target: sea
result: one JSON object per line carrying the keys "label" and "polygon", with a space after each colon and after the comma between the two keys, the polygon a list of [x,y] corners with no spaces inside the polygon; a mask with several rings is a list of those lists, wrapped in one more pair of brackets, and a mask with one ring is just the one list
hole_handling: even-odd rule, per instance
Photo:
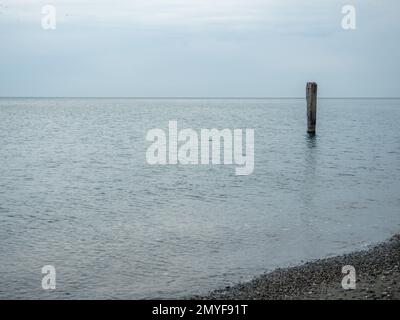
{"label": "sea", "polygon": [[[400,231],[400,99],[318,99],[316,135],[307,135],[306,100],[301,99],[89,98],[0,98],[0,299],[144,299],[189,297],[250,280],[260,274],[276,269],[367,248],[388,238]],[[177,121],[178,130],[190,128],[198,132],[203,128],[254,129],[254,171],[246,176],[235,175],[235,165],[149,164],[145,156],[150,144],[145,138],[150,129],[158,128],[168,132],[168,121]],[[47,275],[43,266],[53,266],[56,288],[48,290],[43,284]]]}

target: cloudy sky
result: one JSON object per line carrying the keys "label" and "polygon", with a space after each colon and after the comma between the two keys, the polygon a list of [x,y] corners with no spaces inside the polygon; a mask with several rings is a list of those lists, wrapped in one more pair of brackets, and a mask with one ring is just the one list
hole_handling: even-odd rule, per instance
{"label": "cloudy sky", "polygon": [[[303,97],[306,81],[318,81],[322,97],[352,97],[357,96],[400,97],[400,18],[400,2],[396,0],[158,0],[48,0],[44,1],[24,0],[0,0],[0,96],[142,96],[251,97]],[[53,4],[57,11],[56,30],[43,30],[41,23],[43,5]],[[356,6],[356,30],[345,30],[341,27],[342,7],[347,4]]]}

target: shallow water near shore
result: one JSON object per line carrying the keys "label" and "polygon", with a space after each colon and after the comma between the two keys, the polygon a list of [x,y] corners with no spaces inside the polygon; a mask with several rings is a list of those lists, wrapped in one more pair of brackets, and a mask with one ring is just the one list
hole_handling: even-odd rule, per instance
{"label": "shallow water near shore", "polygon": [[[305,99],[66,99],[0,98],[0,298],[174,298],[199,294],[249,279],[267,270],[361,249],[386,239],[400,230],[400,99],[320,99],[318,103],[317,135],[313,137],[306,135]],[[255,167],[252,176],[235,176],[235,166],[178,165],[151,166],[146,163],[145,152],[150,143],[145,140],[147,131],[154,128],[168,129],[168,120],[177,120],[178,129],[225,128],[255,129]],[[45,292],[41,287],[41,267],[48,264],[57,267],[57,290]]]}

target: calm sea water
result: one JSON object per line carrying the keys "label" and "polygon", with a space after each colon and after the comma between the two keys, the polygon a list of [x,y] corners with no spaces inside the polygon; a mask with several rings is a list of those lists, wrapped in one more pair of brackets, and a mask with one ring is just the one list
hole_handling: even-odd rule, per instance
{"label": "calm sea water", "polygon": [[[364,248],[389,237],[400,230],[400,100],[320,100],[318,108],[318,134],[314,139],[305,135],[305,100],[139,100],[131,99],[2,99],[0,105],[0,298],[173,298],[202,293],[241,281],[245,281],[262,272],[312,259],[320,258]],[[233,166],[151,166],[146,164],[145,153],[149,143],[144,140],[148,129],[157,128],[167,129],[169,120],[178,120],[178,128],[255,128],[255,170],[251,176],[235,176]],[[57,290],[49,292],[41,289],[41,267],[48,264],[55,265],[57,274]]]}

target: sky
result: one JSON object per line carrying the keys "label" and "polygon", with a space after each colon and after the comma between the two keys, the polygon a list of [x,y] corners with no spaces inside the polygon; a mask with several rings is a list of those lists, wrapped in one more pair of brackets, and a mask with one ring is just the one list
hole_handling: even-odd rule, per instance
{"label": "sky", "polygon": [[[306,81],[318,81],[320,97],[400,97],[400,18],[400,1],[396,0],[162,0],[48,0],[44,1],[24,0],[0,0],[0,96],[77,97],[304,97]],[[56,29],[42,29],[42,7],[50,4],[56,8]],[[356,10],[356,30],[342,29],[343,5],[353,5]]]}

